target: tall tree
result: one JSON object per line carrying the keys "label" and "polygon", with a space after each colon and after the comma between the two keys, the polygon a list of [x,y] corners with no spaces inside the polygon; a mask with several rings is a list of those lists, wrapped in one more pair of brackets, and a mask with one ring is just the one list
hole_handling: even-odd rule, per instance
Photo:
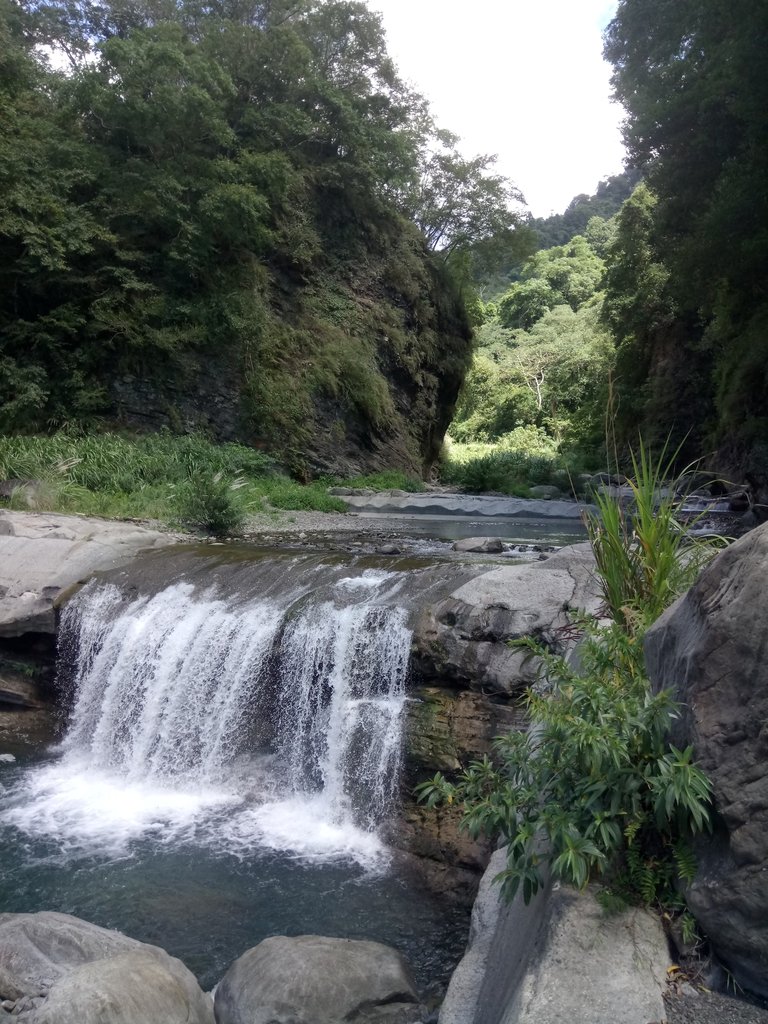
{"label": "tall tree", "polygon": [[768,6],[742,0],[621,0],[606,36],[606,55],[613,63],[615,92],[627,109],[626,140],[633,160],[644,168],[657,202],[652,216],[657,250],[669,273],[668,289],[683,321],[679,343],[710,367],[706,388],[714,397],[719,418],[717,437],[740,435],[747,446],[768,430],[763,398],[768,380],[768,342],[763,331],[768,297],[765,269],[768,259],[768,84],[763,65],[768,35]]}

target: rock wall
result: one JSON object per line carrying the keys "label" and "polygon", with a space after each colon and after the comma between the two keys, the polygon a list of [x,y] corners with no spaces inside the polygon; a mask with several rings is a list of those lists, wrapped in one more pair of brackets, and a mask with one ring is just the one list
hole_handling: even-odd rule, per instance
{"label": "rock wall", "polygon": [[487,840],[473,840],[459,828],[460,812],[453,808],[430,810],[414,801],[413,786],[440,771],[450,777],[468,763],[492,751],[494,737],[510,730],[527,728],[523,699],[524,691],[538,678],[537,658],[509,647],[509,641],[530,635],[557,649],[565,649],[568,642],[569,611],[596,610],[600,602],[594,578],[594,563],[588,543],[565,548],[543,561],[514,564],[482,571],[449,594],[422,608],[415,626],[412,655],[413,689],[407,712],[402,820],[395,842],[418,856],[431,883],[454,898],[470,901],[492,850]]}
{"label": "rock wall", "polygon": [[246,343],[225,343],[209,338],[197,345],[157,355],[145,365],[117,361],[106,368],[110,408],[104,410],[104,420],[143,430],[204,431],[219,440],[234,440],[266,449],[298,477],[309,478],[318,474],[349,476],[396,468],[421,478],[437,460],[471,356],[471,331],[459,290],[424,249],[423,240],[411,225],[395,216],[381,239],[372,239],[355,261],[346,252],[294,276],[268,271],[263,298],[262,325]]}
{"label": "rock wall", "polygon": [[645,650],[649,673],[656,689],[670,688],[683,707],[672,733],[672,742],[681,747],[693,745],[695,757],[712,782],[716,820],[714,834],[698,842],[699,871],[687,894],[689,906],[719,955],[742,987],[768,997],[768,629],[768,594],[765,583],[768,566],[768,524],[754,530],[717,556],[690,590],[659,618],[647,635]]}

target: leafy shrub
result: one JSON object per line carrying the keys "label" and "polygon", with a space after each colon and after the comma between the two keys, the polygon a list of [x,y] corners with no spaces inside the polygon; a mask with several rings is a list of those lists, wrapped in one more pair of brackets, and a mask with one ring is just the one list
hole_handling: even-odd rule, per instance
{"label": "leafy shrub", "polygon": [[554,455],[540,454],[531,454],[521,449],[476,444],[467,446],[452,445],[441,465],[440,475],[443,483],[458,485],[470,492],[496,491],[509,494],[524,493],[528,485],[548,482],[559,461]]}
{"label": "leafy shrub", "polygon": [[532,725],[527,733],[511,732],[495,741],[495,757],[473,762],[452,784],[439,774],[416,789],[426,804],[455,803],[464,807],[463,825],[474,837],[482,832],[499,837],[508,849],[507,868],[496,877],[510,899],[521,885],[526,903],[541,887],[545,865],[554,876],[582,888],[593,875],[600,875],[615,897],[633,901],[679,905],[674,884],[678,876],[690,881],[695,867],[688,839],[709,824],[710,783],[692,760],[692,748],[681,751],[667,744],[666,733],[677,710],[667,691],[652,696],[644,671],[640,634],[630,634],[615,624],[605,630],[587,621],[580,651],[580,669],[575,672],[564,658],[529,639],[518,642],[541,660],[547,679],[547,690],[528,691],[527,703]]}
{"label": "leafy shrub", "polygon": [[202,473],[193,476],[180,487],[176,493],[176,505],[178,517],[182,524],[219,537],[227,536],[242,527],[245,517],[245,511],[237,501],[236,491],[244,481],[229,482],[218,473],[212,477]]}
{"label": "leafy shrub", "polygon": [[630,484],[634,501],[631,516],[618,500],[601,493],[597,497],[599,516],[589,516],[588,525],[603,594],[614,622],[606,628],[584,619],[578,668],[530,637],[515,642],[540,660],[542,671],[539,688],[527,692],[530,731],[510,733],[496,740],[495,757],[474,762],[452,783],[439,773],[416,789],[426,804],[457,803],[464,809],[463,826],[474,835],[485,832],[507,845],[507,868],[497,877],[510,898],[521,885],[526,903],[542,884],[545,866],[554,876],[581,887],[598,874],[606,884],[605,902],[614,906],[628,900],[683,910],[684,902],[676,890],[676,880],[691,881],[696,867],[689,840],[709,824],[711,784],[692,760],[692,748],[677,750],[665,738],[677,709],[668,692],[652,695],[645,672],[642,649],[643,631],[697,573],[712,545],[689,546],[685,532],[674,518],[674,496],[659,487],[671,463],[656,462],[641,442]]}

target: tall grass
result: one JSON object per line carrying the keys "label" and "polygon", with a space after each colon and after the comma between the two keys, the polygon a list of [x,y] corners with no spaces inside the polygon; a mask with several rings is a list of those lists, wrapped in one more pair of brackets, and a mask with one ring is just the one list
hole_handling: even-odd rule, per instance
{"label": "tall grass", "polygon": [[626,481],[632,496],[626,504],[604,491],[597,491],[592,498],[597,511],[586,513],[585,520],[596,561],[600,587],[611,618],[625,628],[637,623],[649,626],[673,600],[692,584],[704,564],[724,542],[720,537],[692,542],[690,531],[691,523],[682,524],[677,520],[678,486],[664,486],[666,481],[680,482],[681,478],[674,470],[677,451],[670,456],[665,445],[659,458],[654,458],[652,451],[641,440],[637,452],[631,452],[632,477]]}
{"label": "tall grass", "polygon": [[277,474],[269,456],[234,442],[218,445],[199,435],[178,436],[165,433],[130,438],[112,433],[84,436],[61,433],[48,436],[0,437],[0,479],[20,481],[8,502],[12,508],[65,512],[114,518],[153,519],[221,535],[239,530],[248,514],[276,509],[300,509],[324,511],[345,511],[344,503],[327,495],[325,485],[302,486]]}

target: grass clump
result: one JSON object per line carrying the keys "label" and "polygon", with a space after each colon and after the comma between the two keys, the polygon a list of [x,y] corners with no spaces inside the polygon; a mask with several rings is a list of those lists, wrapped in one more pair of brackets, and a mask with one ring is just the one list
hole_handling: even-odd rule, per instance
{"label": "grass clump", "polygon": [[674,455],[666,459],[667,447],[663,448],[660,459],[654,459],[651,451],[640,441],[637,453],[631,452],[632,475],[627,481],[632,499],[626,505],[597,490],[591,498],[598,511],[586,514],[586,523],[597,566],[599,583],[611,618],[628,629],[637,619],[649,626],[675,598],[691,585],[704,564],[724,542],[720,537],[691,543],[690,528],[696,520],[683,525],[678,521],[676,511],[679,500],[676,487],[664,487],[665,480],[674,478]]}
{"label": "grass clump", "polygon": [[421,492],[425,490],[423,482],[400,471],[394,470],[385,470],[377,473],[359,476],[338,481],[341,485],[353,488],[369,488],[376,491],[381,491],[393,489],[398,489],[413,493]]}
{"label": "grass clump", "polygon": [[224,537],[234,533],[241,529],[246,517],[246,509],[237,501],[236,492],[245,485],[243,477],[231,482],[218,473],[211,477],[204,473],[195,473],[178,488],[175,495],[175,500],[179,522],[183,525],[219,537]]}
{"label": "grass clump", "polygon": [[262,511],[272,509],[331,512],[346,512],[346,504],[339,499],[328,494],[326,484],[319,482],[303,485],[284,477],[277,477],[260,481],[258,487],[251,490],[259,493],[250,506],[252,511]]}

